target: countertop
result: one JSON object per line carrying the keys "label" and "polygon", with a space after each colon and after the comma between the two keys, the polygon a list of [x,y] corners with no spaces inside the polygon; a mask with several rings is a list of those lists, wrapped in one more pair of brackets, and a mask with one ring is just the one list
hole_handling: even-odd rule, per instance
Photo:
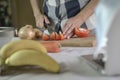
{"label": "countertop", "polygon": [[98,72],[93,69],[88,65],[87,64],[82,62],[81,57],[82,55],[93,54],[95,50],[95,47],[62,47],[62,51],[58,53],[48,53],[48,55],[49,55],[57,61],[61,66],[61,72],[56,74],[50,73],[43,73],[38,71],[36,72],[27,72],[17,73],[13,75],[13,74],[8,75],[4,76],[0,76],[0,80],[120,80],[120,76],[103,76]]}
{"label": "countertop", "polygon": [[73,48],[74,47],[63,47],[61,52],[55,54],[51,53],[47,53],[52,57],[59,63],[60,63],[62,68],[60,73],[57,74],[47,73],[34,72],[28,73],[21,73],[14,75],[10,74],[12,75],[0,76],[0,80],[120,80],[120,76],[114,77],[116,76],[108,76],[110,77],[100,75],[100,74],[84,63],[80,60],[80,56],[89,54],[93,54],[95,49],[95,47],[79,47],[81,48],[77,47]]}

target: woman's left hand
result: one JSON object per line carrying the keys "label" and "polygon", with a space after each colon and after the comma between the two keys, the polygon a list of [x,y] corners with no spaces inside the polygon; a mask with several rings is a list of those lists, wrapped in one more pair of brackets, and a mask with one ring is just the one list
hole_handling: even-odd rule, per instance
{"label": "woman's left hand", "polygon": [[77,16],[76,16],[74,17],[73,17],[69,19],[68,20],[65,24],[64,28],[63,29],[63,34],[65,38],[71,38],[74,34],[73,33],[73,29],[76,27],[80,27],[83,22],[82,18],[81,18]]}

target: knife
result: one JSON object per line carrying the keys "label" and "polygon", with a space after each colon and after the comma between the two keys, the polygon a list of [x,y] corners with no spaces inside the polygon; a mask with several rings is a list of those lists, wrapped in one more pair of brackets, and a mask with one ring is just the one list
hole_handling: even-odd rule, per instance
{"label": "knife", "polygon": [[53,32],[55,32],[55,28],[49,24],[46,24],[44,25],[46,29],[47,29],[50,34]]}
{"label": "knife", "polygon": [[[60,25],[58,24],[55,25],[55,27],[49,24],[46,24],[45,22],[44,27],[41,28],[39,28],[43,33],[50,35],[52,32],[56,32],[59,33],[59,28],[60,28]],[[55,27],[56,27],[56,28]],[[61,31],[61,30],[60,30]]]}
{"label": "knife", "polygon": [[55,32],[54,28],[48,24],[47,25],[45,22],[44,27],[40,28],[42,27],[37,27],[41,32],[42,30],[42,33],[49,35],[53,32]]}

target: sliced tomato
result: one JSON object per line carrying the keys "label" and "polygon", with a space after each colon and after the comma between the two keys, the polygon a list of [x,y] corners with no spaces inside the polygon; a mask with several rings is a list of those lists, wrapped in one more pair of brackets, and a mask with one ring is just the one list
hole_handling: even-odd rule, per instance
{"label": "sliced tomato", "polygon": [[56,40],[60,40],[60,35],[56,32],[55,31],[56,39]]}
{"label": "sliced tomato", "polygon": [[50,35],[44,34],[42,36],[42,40],[46,41],[50,39],[49,36]]}
{"label": "sliced tomato", "polygon": [[91,32],[87,29],[83,28],[75,28],[74,31],[75,35],[77,35],[79,37],[88,37],[90,33]]}
{"label": "sliced tomato", "polygon": [[50,35],[50,40],[56,40],[56,36],[55,32],[52,32]]}
{"label": "sliced tomato", "polygon": [[62,32],[59,32],[60,38],[60,40],[64,40],[65,39],[64,36]]}

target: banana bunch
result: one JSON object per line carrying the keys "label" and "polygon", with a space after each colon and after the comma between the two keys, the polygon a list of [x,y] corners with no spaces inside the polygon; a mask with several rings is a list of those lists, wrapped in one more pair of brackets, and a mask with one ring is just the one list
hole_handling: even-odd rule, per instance
{"label": "banana bunch", "polygon": [[53,59],[49,56],[47,55],[47,51],[45,47],[41,44],[40,43],[40,42],[32,40],[15,40],[17,41],[13,41],[6,44],[0,49],[0,64],[1,66],[5,65],[10,66],[19,66],[30,65],[34,65],[39,66],[44,69],[51,72],[59,72],[60,68],[59,64]]}

